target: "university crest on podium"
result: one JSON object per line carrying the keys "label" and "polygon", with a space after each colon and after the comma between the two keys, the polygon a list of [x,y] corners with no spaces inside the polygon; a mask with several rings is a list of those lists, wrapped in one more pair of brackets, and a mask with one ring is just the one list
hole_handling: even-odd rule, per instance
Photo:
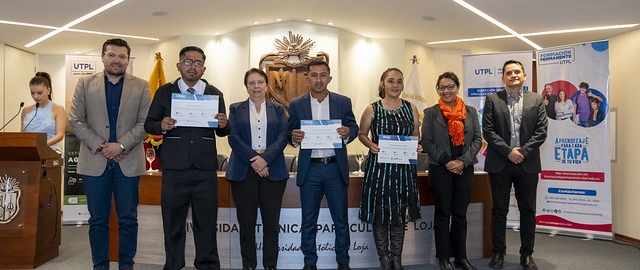
{"label": "university crest on podium", "polygon": [[21,195],[21,191],[19,187],[19,183],[16,178],[13,178],[5,174],[3,177],[0,177],[0,224],[6,224],[12,221],[13,218],[16,217],[20,210],[19,199]]}

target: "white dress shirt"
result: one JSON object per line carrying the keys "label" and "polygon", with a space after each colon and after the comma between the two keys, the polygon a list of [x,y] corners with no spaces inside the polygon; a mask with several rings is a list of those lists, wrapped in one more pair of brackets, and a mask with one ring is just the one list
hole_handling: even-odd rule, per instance
{"label": "white dress shirt", "polygon": [[260,105],[260,112],[257,111],[254,103],[249,99],[250,111],[251,139],[252,149],[257,150],[265,150],[267,146],[266,130],[267,128],[267,116],[265,106],[266,108],[266,101],[263,101]]}
{"label": "white dress shirt", "polygon": [[[315,98],[311,95],[310,101],[311,105],[312,117],[313,120],[330,120],[330,111],[329,96],[327,95],[321,103]],[[336,155],[334,149],[313,149],[311,153],[311,158],[319,158],[335,156]]]}

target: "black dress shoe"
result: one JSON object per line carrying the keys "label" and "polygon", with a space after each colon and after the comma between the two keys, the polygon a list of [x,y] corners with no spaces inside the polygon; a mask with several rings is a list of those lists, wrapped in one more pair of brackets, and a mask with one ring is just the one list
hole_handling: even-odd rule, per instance
{"label": "black dress shoe", "polygon": [[450,259],[439,259],[439,264],[440,270],[454,270],[454,269],[449,260]]}
{"label": "black dress shoe", "polygon": [[278,269],[274,266],[268,266],[270,267],[266,267],[265,270],[276,270]]}
{"label": "black dress shoe", "polygon": [[317,270],[317,269],[316,265],[305,265],[302,270]]}
{"label": "black dress shoe", "polygon": [[246,270],[254,270],[257,268],[253,267],[245,266],[241,269]]}
{"label": "black dress shoe", "polygon": [[521,256],[520,263],[524,270],[527,270],[538,269],[531,255],[526,255],[528,256]]}
{"label": "black dress shoe", "polygon": [[504,254],[498,253],[496,254],[494,254],[489,263],[489,267],[493,269],[502,269],[504,264]]}
{"label": "black dress shoe", "polygon": [[342,262],[338,263],[338,270],[351,270],[351,268],[350,268],[348,263],[346,262]]}
{"label": "black dress shoe", "polygon": [[459,268],[467,270],[477,270],[476,268],[469,263],[468,259],[464,258],[465,259],[456,259],[458,258],[454,259],[454,266],[457,268]]}

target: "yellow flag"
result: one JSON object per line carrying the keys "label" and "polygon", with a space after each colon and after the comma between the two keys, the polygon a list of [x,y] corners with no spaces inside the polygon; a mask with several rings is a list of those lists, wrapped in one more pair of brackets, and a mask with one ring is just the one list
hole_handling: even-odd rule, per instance
{"label": "yellow flag", "polygon": [[153,70],[148,81],[150,86],[151,95],[152,99],[157,89],[161,86],[166,83],[166,79],[164,74],[163,65],[163,60],[160,52],[156,52],[155,55],[155,62]]}
{"label": "yellow flag", "polygon": [[[161,86],[166,83],[166,79],[164,74],[163,65],[163,60],[160,52],[155,52],[155,62],[153,70],[148,81],[150,87],[151,97],[153,98],[157,89]],[[162,143],[163,135],[155,136],[151,134],[148,134],[146,139],[144,140],[145,144],[145,149],[151,147],[157,147]]]}

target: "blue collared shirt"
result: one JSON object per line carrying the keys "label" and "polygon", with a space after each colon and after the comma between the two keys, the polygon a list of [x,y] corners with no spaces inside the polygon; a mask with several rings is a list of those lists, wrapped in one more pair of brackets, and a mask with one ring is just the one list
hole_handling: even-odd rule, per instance
{"label": "blue collared shirt", "polygon": [[119,108],[121,100],[123,86],[124,76],[122,76],[116,84],[111,83],[105,75],[105,85],[106,103],[108,114],[110,134],[109,137],[109,142],[115,142],[118,140],[117,135],[117,123]]}

